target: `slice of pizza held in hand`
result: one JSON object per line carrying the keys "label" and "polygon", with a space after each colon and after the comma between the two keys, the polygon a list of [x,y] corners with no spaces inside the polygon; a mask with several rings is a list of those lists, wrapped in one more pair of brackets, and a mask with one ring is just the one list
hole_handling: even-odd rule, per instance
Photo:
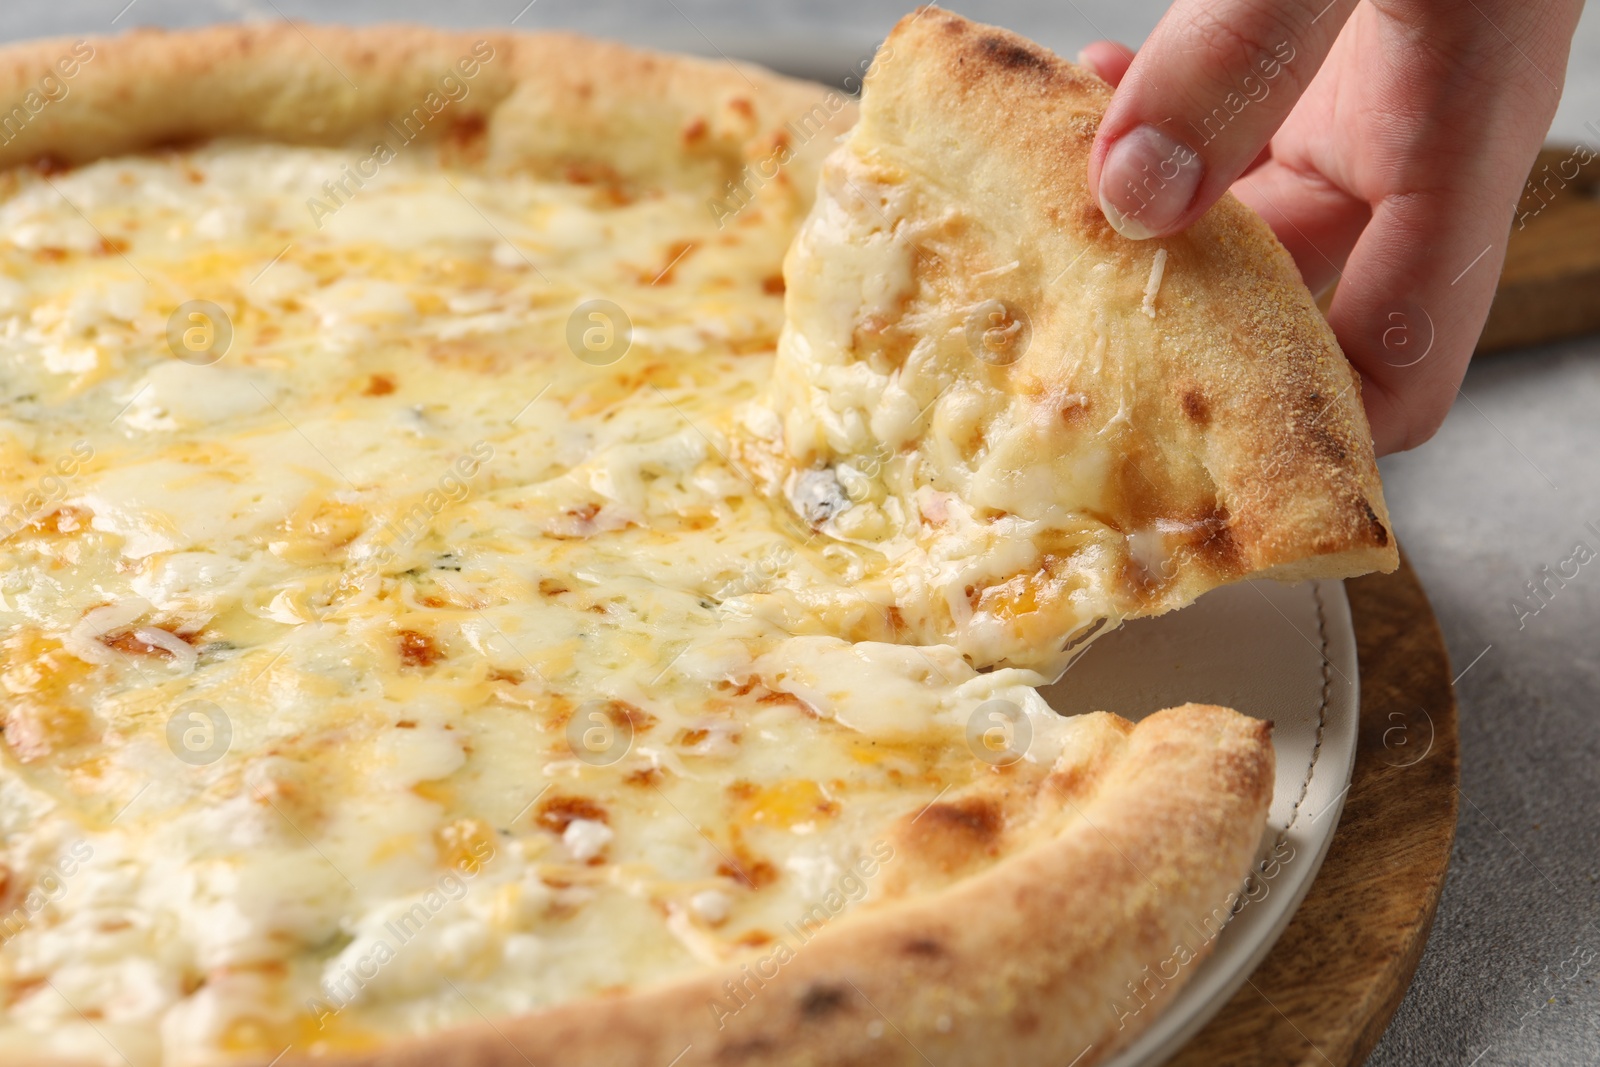
{"label": "slice of pizza held in hand", "polygon": [[781,339],[773,393],[783,424],[760,427],[782,457],[773,467],[798,512],[823,533],[879,552],[889,561],[878,588],[858,591],[890,605],[907,640],[953,640],[974,665],[1010,664],[1058,674],[1087,640],[1127,619],[1178,609],[1213,587],[1248,577],[1335,578],[1393,569],[1397,562],[1358,381],[1287,254],[1260,218],[1229,195],[1182,235],[1132,242],[1111,229],[1086,187],[1087,161],[1109,86],[1017,36],[929,7],[905,18],[886,41],[867,80],[858,125],[825,162],[818,199],[786,258],[787,325]]}

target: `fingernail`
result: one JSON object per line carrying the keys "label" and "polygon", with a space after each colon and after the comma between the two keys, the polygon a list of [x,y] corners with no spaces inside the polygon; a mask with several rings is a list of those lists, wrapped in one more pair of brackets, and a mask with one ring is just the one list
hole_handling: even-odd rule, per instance
{"label": "fingernail", "polygon": [[1102,166],[1099,190],[1100,205],[1109,223],[1125,237],[1141,240],[1166,232],[1179,220],[1192,202],[1204,174],[1204,163],[1193,149],[1149,124],[1137,126],[1113,144]]}

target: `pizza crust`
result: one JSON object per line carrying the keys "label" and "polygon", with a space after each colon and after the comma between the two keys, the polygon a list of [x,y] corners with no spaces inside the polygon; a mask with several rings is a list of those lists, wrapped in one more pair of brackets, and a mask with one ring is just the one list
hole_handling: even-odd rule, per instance
{"label": "pizza crust", "polygon": [[[441,81],[450,74],[468,90],[420,128],[419,141],[451,141],[467,164],[597,181],[644,181],[723,195],[747,167],[782,154],[785,165],[755,195],[810,204],[821,155],[855,118],[855,108],[846,101],[832,111],[821,87],[779,76],[754,66],[656,54],[568,34],[453,33],[402,24],[353,29],[322,25],[265,22],[172,33],[144,28],[116,38],[88,38],[93,56],[80,64],[64,95],[46,105],[0,151],[0,168],[36,163],[80,164],[99,158],[222,137],[257,138],[296,144],[362,146],[396,136],[387,124],[400,122],[429,99],[449,97]],[[63,38],[0,47],[0,96],[20,99],[48,76],[58,76],[57,59],[74,54],[75,41]],[[463,78],[461,60],[476,61],[476,73]]]}
{"label": "pizza crust", "polygon": [[[1209,950],[1240,896],[1239,872],[1251,866],[1272,792],[1271,725],[1220,707],[1191,704],[1153,714],[1136,725],[1102,712],[1092,717],[1096,758],[1083,770],[1059,765],[1036,795],[1053,797],[1069,816],[1029,848],[937,894],[878,905],[835,920],[766,973],[731,965],[656,989],[561,1005],[543,1013],[395,1044],[367,1055],[317,1060],[353,1067],[509,1067],[548,1062],[654,1067],[669,1063],[763,1065],[837,1063],[975,1065],[1101,1062],[1151,1023]],[[985,834],[1004,832],[1004,816],[977,829],[951,817],[930,836],[956,838],[956,847],[981,847]],[[905,852],[932,847],[929,831],[902,826],[896,839]]]}
{"label": "pizza crust", "polygon": [[876,548],[899,564],[892,592],[910,633],[923,640],[951,633],[974,664],[1013,664],[1058,674],[1088,638],[1126,619],[1180,608],[1208,589],[1244,577],[1339,578],[1398,564],[1356,376],[1287,254],[1261,219],[1229,195],[1182,235],[1132,242],[1112,230],[1087,189],[1087,161],[1110,86],[1022,37],[927,7],[898,24],[868,75],[860,123],[824,166],[821,195],[786,260],[788,325],[780,345],[774,401],[784,416],[779,477],[803,510],[819,479],[836,475],[845,491],[808,515],[823,531]]}

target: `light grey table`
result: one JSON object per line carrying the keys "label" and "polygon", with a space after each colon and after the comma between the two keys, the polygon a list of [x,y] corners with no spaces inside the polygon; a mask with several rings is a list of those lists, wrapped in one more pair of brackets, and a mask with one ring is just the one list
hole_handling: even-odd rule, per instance
{"label": "light grey table", "polygon": [[[1600,342],[1599,338],[1487,359],[1472,369],[1447,424],[1429,445],[1382,463],[1394,524],[1433,600],[1458,672],[1462,749],[1461,819],[1448,883],[1416,981],[1370,1062],[1375,1065],[1600,1065],[1600,557],[1582,567],[1531,616],[1528,586],[1571,557],[1579,543],[1600,554]],[[236,18],[300,18],[360,22],[401,19],[457,26],[567,27],[670,49],[753,58],[795,73],[830,79],[845,75],[911,4],[868,0],[720,2],[716,0],[638,0],[629,4],[542,0],[353,0],[343,3],[309,0],[14,0],[0,10],[0,39],[109,32],[136,25],[186,26]],[[1140,42],[1166,6],[1158,0],[1015,0],[956,5],[964,14],[1013,27],[1068,55],[1096,36]],[[1554,137],[1595,142],[1586,122],[1600,123],[1600,17],[1590,11],[1580,32]]]}

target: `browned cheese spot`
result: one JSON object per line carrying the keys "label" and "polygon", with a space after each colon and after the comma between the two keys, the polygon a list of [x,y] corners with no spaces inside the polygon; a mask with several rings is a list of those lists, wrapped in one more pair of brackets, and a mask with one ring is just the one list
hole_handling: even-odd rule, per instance
{"label": "browned cheese spot", "polygon": [[735,879],[754,889],[760,889],[775,883],[779,877],[779,870],[770,862],[763,859],[725,861],[717,866],[717,873],[722,876]]}
{"label": "browned cheese spot", "polygon": [[447,136],[450,146],[458,151],[465,151],[476,147],[486,134],[487,122],[483,114],[469,114],[458,119],[449,129]]}
{"label": "browned cheese spot", "polygon": [[612,699],[605,701],[599,710],[616,726],[620,727],[625,723],[636,732],[643,733],[651,729],[658,721],[655,716],[625,701]]}
{"label": "browned cheese spot", "polygon": [[52,536],[75,533],[88,528],[94,514],[87,508],[68,505],[58,507],[43,515],[36,516],[17,531],[26,530]]}
{"label": "browned cheese spot", "polygon": [[665,250],[662,266],[646,275],[641,275],[641,283],[648,285],[664,285],[671,284],[677,270],[700,246],[700,242],[687,240],[673,241]]}
{"label": "browned cheese spot", "polygon": [[[135,630],[130,630],[111,636],[102,636],[100,642],[110,648],[128,655],[160,656],[164,658],[172,658],[173,654],[170,650],[162,646],[149,643],[139,637]],[[164,627],[151,627],[155,629],[161,629],[178,637],[186,643],[193,645],[192,635],[174,633]]]}
{"label": "browned cheese spot", "polygon": [[655,786],[663,777],[659,769],[653,766],[645,766],[630,772],[624,779],[625,784],[636,786]]}
{"label": "browned cheese spot", "polygon": [[906,633],[908,628],[901,610],[896,606],[891,606],[886,609],[885,618],[890,634],[896,638]]}
{"label": "browned cheese spot", "polygon": [[1067,424],[1073,426],[1080,426],[1087,423],[1091,408],[1091,403],[1087,397],[1079,395],[1067,398],[1061,403],[1060,414],[1063,421]]}
{"label": "browned cheese spot", "polygon": [[412,630],[401,630],[398,635],[398,648],[401,661],[404,666],[426,668],[433,666],[443,655],[428,635]]}
{"label": "browned cheese spot", "polygon": [[542,801],[535,819],[538,825],[558,835],[564,833],[570,823],[579,819],[609,823],[609,817],[605,808],[591,798],[567,795],[556,795]]}
{"label": "browned cheese spot", "polygon": [[777,882],[780,877],[780,871],[773,863],[756,855],[746,846],[739,826],[735,825],[730,828],[730,849],[723,853],[724,861],[715,869],[720,876],[736,879],[749,888],[758,890]]}

